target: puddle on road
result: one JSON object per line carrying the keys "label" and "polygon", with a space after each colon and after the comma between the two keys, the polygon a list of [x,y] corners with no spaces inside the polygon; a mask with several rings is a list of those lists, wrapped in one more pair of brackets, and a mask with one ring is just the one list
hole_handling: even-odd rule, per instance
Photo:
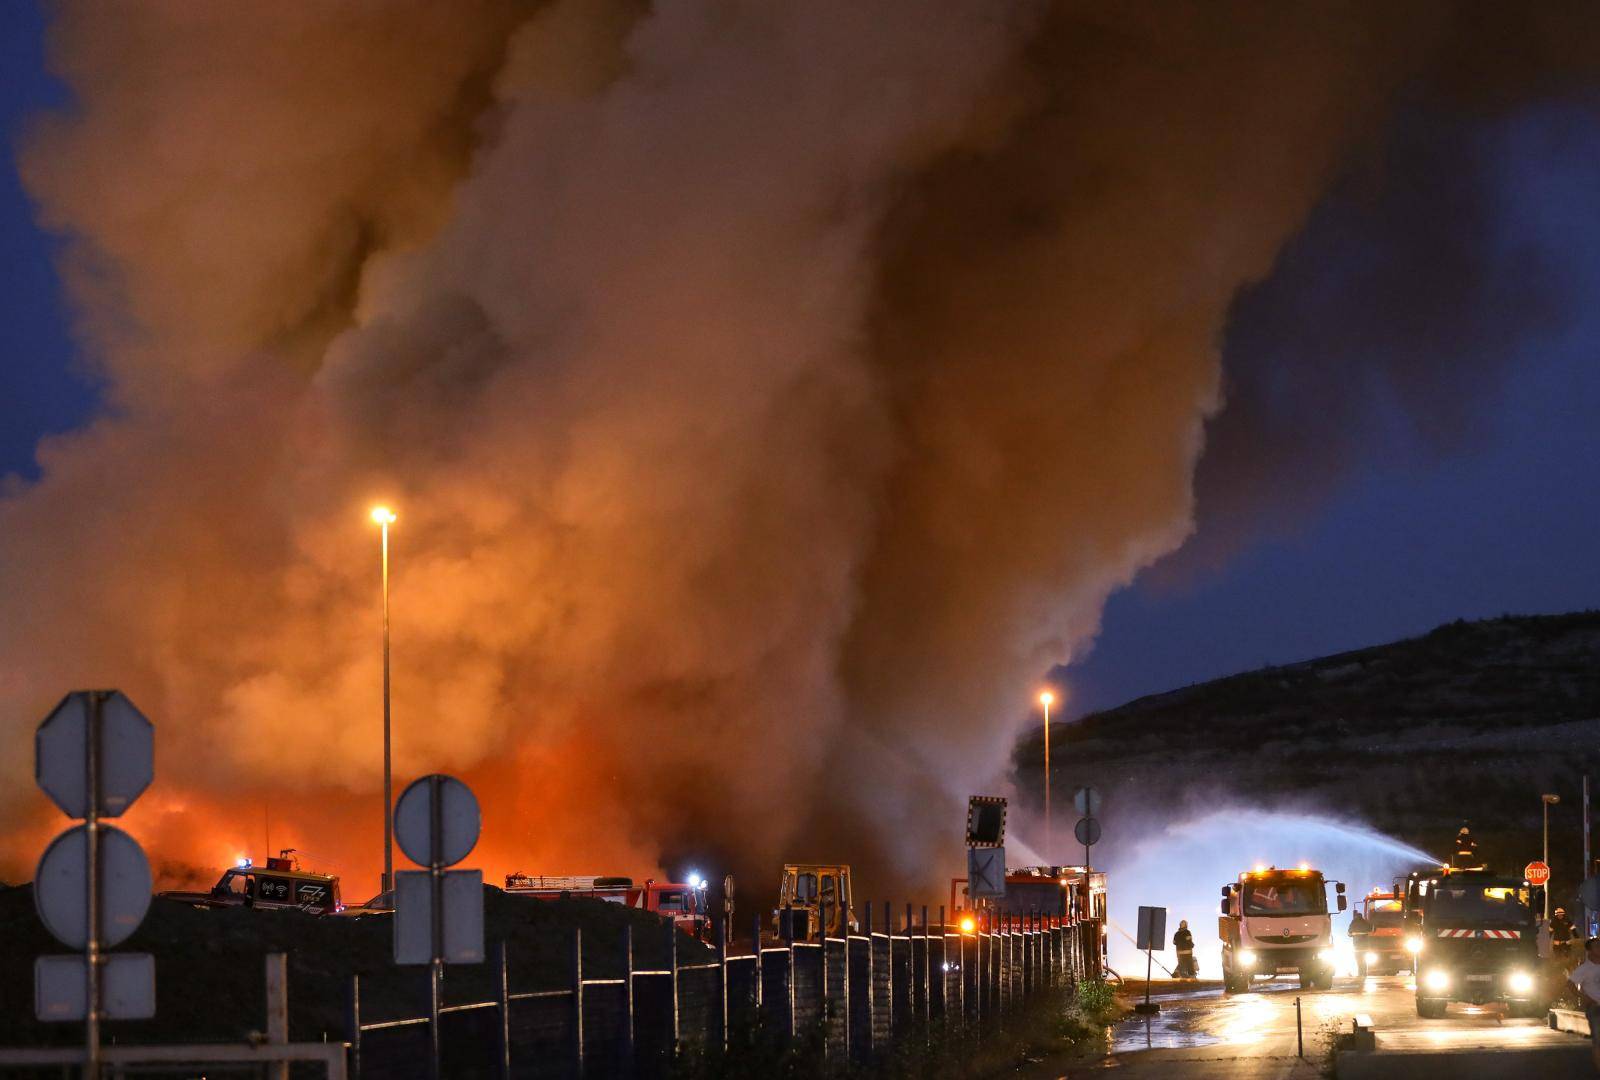
{"label": "puddle on road", "polygon": [[[1248,1045],[1261,1042],[1275,1032],[1281,1033],[1285,1023],[1283,1004],[1273,998],[1291,990],[1289,986],[1268,988],[1264,986],[1253,993],[1225,997],[1220,990],[1191,993],[1153,995],[1151,1001],[1161,1004],[1161,1013],[1151,1016],[1133,1015],[1111,1027],[1108,1033],[1109,1050],[1112,1054],[1159,1048],[1192,1048],[1223,1044]],[[1292,1017],[1288,1022],[1292,1033]]]}

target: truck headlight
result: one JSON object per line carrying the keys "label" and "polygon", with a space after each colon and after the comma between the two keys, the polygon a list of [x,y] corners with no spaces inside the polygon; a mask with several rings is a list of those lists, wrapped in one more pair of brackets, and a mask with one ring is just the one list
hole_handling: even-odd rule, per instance
{"label": "truck headlight", "polygon": [[1508,981],[1510,991],[1517,994],[1526,994],[1531,992],[1534,986],[1534,979],[1529,973],[1522,971],[1517,971],[1510,974]]}
{"label": "truck headlight", "polygon": [[1375,966],[1379,960],[1379,955],[1375,952],[1369,951],[1364,954],[1365,963],[1370,966]]}
{"label": "truck headlight", "polygon": [[1423,979],[1424,985],[1428,990],[1437,991],[1446,991],[1450,985],[1450,977],[1444,969],[1435,968],[1426,972]]}
{"label": "truck headlight", "polygon": [[960,931],[964,934],[970,935],[975,932],[977,925],[976,920],[971,916],[965,916],[960,919],[959,925]]}
{"label": "truck headlight", "polygon": [[1257,957],[1253,950],[1242,949],[1237,952],[1236,957],[1239,966],[1243,969],[1247,970],[1251,969],[1256,965]]}
{"label": "truck headlight", "polygon": [[1414,955],[1419,954],[1423,949],[1424,942],[1422,936],[1414,936],[1406,938],[1405,947],[1407,951]]}
{"label": "truck headlight", "polygon": [[1332,949],[1322,949],[1315,955],[1319,962],[1332,965],[1336,959],[1336,952]]}

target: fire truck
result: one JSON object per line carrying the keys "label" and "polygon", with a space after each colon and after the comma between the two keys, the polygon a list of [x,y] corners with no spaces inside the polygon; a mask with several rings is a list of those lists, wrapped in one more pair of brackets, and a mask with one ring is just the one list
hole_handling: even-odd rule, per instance
{"label": "fire truck", "polygon": [[1503,1003],[1512,1016],[1540,1016],[1545,1010],[1537,945],[1538,926],[1535,914],[1543,903],[1543,891],[1518,874],[1497,874],[1487,868],[1457,869],[1443,867],[1436,871],[1412,873],[1406,881],[1404,903],[1406,929],[1416,956],[1416,1009],[1419,1017],[1442,1018],[1451,1002],[1474,1004]]}
{"label": "fire truck", "polygon": [[1350,932],[1359,974],[1362,978],[1380,971],[1393,975],[1411,969],[1413,953],[1406,946],[1402,895],[1396,892],[1374,888],[1360,902],[1357,914],[1366,924],[1366,931],[1358,931],[1353,920]]}
{"label": "fire truck", "polygon": [[[1332,989],[1335,957],[1332,939],[1332,922],[1327,902],[1325,878],[1321,872],[1304,866],[1297,869],[1264,868],[1241,873],[1236,882],[1223,885],[1219,922],[1224,988],[1229,994],[1246,990],[1257,975],[1298,974],[1301,987]],[[1338,912],[1346,910],[1345,884],[1335,881]]]}
{"label": "fire truck", "polygon": [[687,883],[662,883],[649,878],[641,885],[635,885],[631,878],[615,876],[535,876],[518,872],[506,875],[505,890],[508,894],[530,896],[540,899],[592,898],[650,912],[672,921],[677,928],[700,940],[710,940],[710,916],[705,893],[707,882],[693,874]]}
{"label": "fire truck", "polygon": [[1096,959],[1100,970],[1105,970],[1107,958],[1107,875],[1081,866],[1049,866],[1007,868],[1004,898],[974,900],[969,896],[966,877],[951,879],[950,908],[955,928],[965,935],[987,930],[1013,931],[1025,929],[1028,920],[1036,916],[1058,918],[1087,929],[1083,947]]}
{"label": "fire truck", "polygon": [[283,849],[277,857],[267,858],[265,867],[256,867],[249,858],[225,871],[209,892],[168,891],[157,894],[159,898],[188,903],[198,908],[247,907],[262,909],[297,909],[312,914],[334,914],[344,911],[337,876],[303,870],[293,849]]}
{"label": "fire truck", "polygon": [[1089,919],[1105,921],[1107,906],[1106,875],[1101,872],[1087,872],[1083,866],[1035,866],[1007,869],[1005,880],[1006,894],[1003,898],[970,900],[967,887],[968,878],[951,878],[950,908],[962,932],[974,932],[978,916],[998,929],[1019,928],[1026,918],[1036,915],[1059,917],[1074,921]]}

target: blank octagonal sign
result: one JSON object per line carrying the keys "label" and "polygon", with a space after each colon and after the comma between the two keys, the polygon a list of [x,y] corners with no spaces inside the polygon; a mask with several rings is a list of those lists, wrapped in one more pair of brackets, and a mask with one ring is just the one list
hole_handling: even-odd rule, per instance
{"label": "blank octagonal sign", "polygon": [[[99,773],[101,795],[99,813],[108,817],[119,817],[148,787],[153,777],[153,726],[121,691],[110,691],[102,698]],[[41,724],[36,733],[36,780],[43,791],[69,816],[80,819],[88,816],[87,764],[90,691],[79,691],[68,694]]]}
{"label": "blank octagonal sign", "polygon": [[437,788],[439,801],[438,816],[440,826],[439,865],[449,866],[466,857],[475,846],[481,830],[481,815],[479,805],[471,790],[458,779],[440,774],[416,779],[398,799],[394,812],[394,829],[397,842],[412,861],[424,867],[432,864],[430,834],[434,815],[433,792]]}
{"label": "blank octagonal sign", "polygon": [[[46,850],[35,873],[34,889],[37,910],[47,929],[68,948],[83,949],[88,940],[88,827],[82,824],[59,835]],[[111,948],[127,939],[140,926],[151,901],[152,880],[148,861],[139,844],[130,835],[112,826],[100,826],[100,945]]]}

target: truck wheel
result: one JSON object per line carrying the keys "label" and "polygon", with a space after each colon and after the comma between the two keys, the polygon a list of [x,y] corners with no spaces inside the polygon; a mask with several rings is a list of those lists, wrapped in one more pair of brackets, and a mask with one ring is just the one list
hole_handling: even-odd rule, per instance
{"label": "truck wheel", "polygon": [[1418,997],[1416,1001],[1416,1008],[1418,1016],[1422,1018],[1435,1019],[1444,1017],[1446,1013],[1448,1002],[1435,999],[1425,999]]}
{"label": "truck wheel", "polygon": [[1332,990],[1334,983],[1334,973],[1332,969],[1328,968],[1315,978],[1314,985],[1323,990]]}

